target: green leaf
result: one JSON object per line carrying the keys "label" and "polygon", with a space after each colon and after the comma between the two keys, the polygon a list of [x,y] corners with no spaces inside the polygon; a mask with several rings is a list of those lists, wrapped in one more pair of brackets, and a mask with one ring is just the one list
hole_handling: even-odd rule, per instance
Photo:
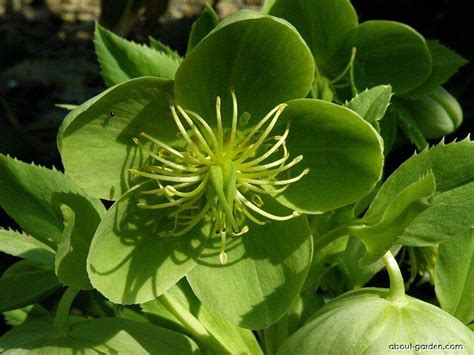
{"label": "green leaf", "polygon": [[60,287],[60,285],[52,268],[41,264],[37,264],[27,260],[23,260],[16,263],[7,269],[0,280],[0,312],[20,308],[37,302],[47,297]]}
{"label": "green leaf", "polygon": [[[355,64],[358,69],[355,73],[359,73],[359,78],[356,74],[356,82],[361,80],[360,73],[373,84],[369,86],[389,84],[393,87],[394,93],[398,95],[405,93],[421,85],[430,76],[432,63],[431,55],[425,40],[421,35],[409,26],[397,22],[387,21],[368,21],[361,24],[349,34],[345,47],[347,51],[354,46],[357,50],[355,60]],[[365,85],[359,89],[365,89]]]}
{"label": "green leaf", "polygon": [[305,96],[310,90],[314,74],[314,61],[308,48],[298,33],[288,24],[282,20],[267,16],[262,16],[251,11],[241,11],[223,21],[188,54],[176,73],[175,86],[176,102],[185,108],[197,112],[210,123],[215,124],[216,99],[219,95],[222,100],[222,118],[229,126],[232,113],[230,89],[235,90],[240,112],[248,112],[252,115],[251,123],[255,124],[275,106],[288,100]]}
{"label": "green leaf", "polygon": [[360,261],[361,265],[365,266],[378,260],[396,243],[402,243],[398,239],[405,229],[422,211],[427,209],[430,205],[428,198],[432,196],[436,189],[435,180],[433,173],[429,173],[417,181],[406,187],[395,196],[381,215],[372,214],[370,208],[366,215],[360,220],[361,225],[354,225],[349,228],[349,232],[360,240],[365,244],[367,251],[366,255]]}
{"label": "green leaf", "polygon": [[[219,249],[217,245],[213,248],[209,247],[202,253],[195,268],[186,276],[194,292],[204,306],[223,318],[242,327],[252,329],[261,329],[267,327],[276,321],[288,311],[297,297],[306,277],[312,255],[312,236],[305,217],[300,217],[289,221],[273,223],[261,226],[249,222],[249,231],[244,237],[235,239],[229,243],[226,250],[229,262],[222,266],[219,261]],[[286,209],[275,206],[275,214],[283,215]]]}
{"label": "green leaf", "polygon": [[358,115],[351,110],[324,101],[308,99],[302,99],[289,102],[280,119],[282,127],[290,121],[290,129],[287,141],[288,152],[296,156],[302,154],[304,160],[293,169],[292,174],[296,175],[306,168],[310,168],[309,173],[299,181],[293,184],[277,198],[279,202],[295,210],[310,213],[318,213],[323,212],[347,205],[358,200],[372,190],[381,175],[383,157],[381,140],[376,131]]}
{"label": "green leaf", "polygon": [[474,181],[445,192],[441,193],[433,198],[431,205],[417,216],[403,232],[400,237],[400,243],[413,246],[424,246],[435,245],[441,242],[457,238],[465,232],[470,230],[474,224]]}
{"label": "green leaf", "polygon": [[189,52],[210,32],[216,27],[219,22],[219,18],[217,14],[214,10],[209,4],[205,4],[205,5],[200,15],[194,23],[193,23],[188,41],[187,48],[187,52]]}
{"label": "green leaf", "polygon": [[[317,66],[322,73],[327,75],[330,71],[333,76],[339,74],[335,71],[342,68],[334,68],[334,62],[332,58],[342,44],[346,36],[349,32],[357,27],[358,23],[357,15],[349,0],[277,0],[271,9],[270,14],[285,19],[294,25],[302,36],[310,48],[316,61]],[[343,59],[349,61],[349,56]],[[348,63],[344,63],[342,67]]]}
{"label": "green leaf", "polygon": [[[205,327],[210,336],[208,340],[201,343],[197,338],[194,339],[204,353],[212,353],[212,350],[218,348],[220,353],[227,353],[234,354],[238,353],[255,354],[262,354],[261,350],[255,337],[250,330],[240,328],[223,319],[201,304],[185,280],[183,280],[168,291],[165,297],[170,298],[184,308],[184,312],[188,313],[187,317],[191,317]],[[158,310],[157,315],[162,316],[158,306],[162,301],[158,299],[141,305],[145,312],[154,313]],[[180,323],[175,317],[176,322]]]}
{"label": "green leaf", "polygon": [[380,216],[397,195],[408,186],[417,181],[431,171],[435,177],[436,185],[436,190],[438,193],[450,190],[474,180],[474,159],[471,158],[474,154],[474,143],[468,139],[459,142],[447,144],[441,143],[433,147],[413,156],[402,164],[384,183],[378,192],[370,206],[367,215],[375,215]]}
{"label": "green leaf", "polygon": [[175,51],[168,46],[157,39],[153,38],[154,37],[149,36],[150,46],[154,49],[165,54],[174,59],[180,63],[182,62],[183,58]]}
{"label": "green leaf", "polygon": [[422,150],[428,147],[428,143],[425,138],[422,131],[420,129],[417,124],[416,119],[405,107],[403,104],[399,104],[398,101],[394,100],[391,112],[397,117],[398,123],[403,132],[410,142],[416,146],[418,150]]}
{"label": "green leaf", "polygon": [[392,150],[396,140],[398,131],[398,123],[397,125],[398,118],[396,113],[389,108],[380,123],[380,134],[383,140],[384,144],[384,153],[386,157]]}
{"label": "green leaf", "polygon": [[419,87],[409,92],[409,96],[422,95],[428,94],[436,88],[448,81],[449,78],[458,71],[460,67],[464,66],[468,61],[452,50],[435,40],[428,40],[427,44],[430,50],[432,58],[432,72],[428,79]]}
{"label": "green leaf", "polygon": [[202,236],[209,235],[209,229],[206,225],[203,231],[196,229],[186,236],[176,237],[162,237],[158,235],[158,224],[164,215],[158,210],[139,208],[141,186],[139,185],[128,192],[109,209],[98,228],[91,245],[88,260],[88,273],[93,286],[106,297],[115,303],[128,304],[144,303],[156,298],[174,285],[195,266],[195,258],[199,253],[206,238]]}
{"label": "green leaf", "polygon": [[28,319],[45,317],[49,317],[50,315],[47,309],[38,304],[34,304],[36,305],[31,305],[21,308],[9,311],[2,312],[7,324],[11,326],[18,326],[23,323]]}
{"label": "green leaf", "polygon": [[30,354],[74,354],[78,353],[93,354],[97,353],[146,354],[195,354],[200,352],[194,342],[185,336],[145,323],[116,318],[101,318],[82,321],[77,321],[70,325],[69,331],[66,335],[52,334],[52,321],[47,319],[29,321],[11,330],[0,339],[0,351],[4,350],[6,354],[22,353],[26,351]]}
{"label": "green leaf", "polygon": [[344,106],[354,111],[368,122],[380,132],[379,122],[384,116],[390,103],[391,95],[392,97],[391,87],[389,86],[380,85],[367,90],[355,96],[351,101],[347,102]]}
{"label": "green leaf", "polygon": [[154,136],[159,136],[163,142],[169,143],[176,139],[177,128],[171,116],[169,108],[169,97],[173,82],[159,78],[147,77],[132,80],[109,89],[91,99],[69,114],[65,119],[60,129],[58,137],[58,146],[66,172],[73,179],[90,194],[105,199],[115,200],[128,190],[130,175],[127,168],[142,166],[145,158],[132,139],[139,136],[142,131]]}
{"label": "green leaf", "polygon": [[81,188],[75,184],[73,180],[54,169],[49,169],[24,163],[0,154],[0,206],[30,235],[53,248],[62,240],[63,224],[58,205],[66,204],[76,211],[78,219],[86,229],[89,222],[92,226],[106,210],[99,200],[87,196]]}
{"label": "green leaf", "polygon": [[270,10],[276,1],[277,0],[263,0],[263,3],[261,11],[262,14],[267,14],[271,11]]}
{"label": "green leaf", "polygon": [[62,284],[83,290],[87,290],[92,288],[86,270],[86,261],[91,241],[97,227],[100,221],[98,218],[93,218],[94,216],[85,223],[76,222],[76,215],[74,211],[63,203],[60,207],[64,221],[64,227],[63,237],[58,246],[55,262],[55,271],[58,278]]}
{"label": "green leaf", "polygon": [[450,240],[440,244],[435,268],[435,276],[434,280],[436,295],[443,309],[453,315],[467,325],[474,320],[474,309],[471,302],[474,298],[474,230],[470,230],[461,237],[454,240]]}
{"label": "green leaf", "polygon": [[[378,289],[362,289],[344,294],[324,306],[301,328],[288,339],[277,352],[278,355],[335,354],[383,354],[398,350],[394,346],[398,346],[411,344],[420,348],[416,351],[427,351],[434,352],[429,348],[421,348],[432,344],[463,344],[463,351],[468,354],[474,352],[474,345],[472,332],[458,320],[435,306],[407,296],[405,302],[395,303],[385,298],[386,290]],[[410,353],[416,353],[414,348]]]}
{"label": "green leaf", "polygon": [[[370,280],[380,271],[385,267],[382,260],[366,265],[361,265],[360,261],[364,256],[366,252],[366,248],[362,242],[356,238],[351,236],[349,239],[345,250],[338,259],[338,264],[339,266],[347,277],[350,288],[355,289],[363,286]],[[401,248],[401,245],[395,245],[389,249],[395,257]]]}
{"label": "green leaf", "polygon": [[0,228],[0,251],[8,254],[26,259],[32,261],[48,265],[54,264],[54,250],[45,244],[23,233]]}
{"label": "green leaf", "polygon": [[145,76],[154,76],[173,79],[176,71],[179,65],[178,61],[168,55],[149,47],[126,40],[105,29],[97,23],[96,24],[94,40],[96,52],[101,69],[101,73],[107,85],[112,86],[126,81],[130,79]]}

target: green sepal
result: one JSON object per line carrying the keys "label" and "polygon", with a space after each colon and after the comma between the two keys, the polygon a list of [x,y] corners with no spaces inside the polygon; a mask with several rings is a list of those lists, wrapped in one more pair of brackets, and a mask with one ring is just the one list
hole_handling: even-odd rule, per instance
{"label": "green sepal", "polygon": [[339,74],[349,60],[350,55],[350,51],[336,62],[333,58],[337,54],[347,35],[358,26],[358,20],[357,15],[349,0],[338,0],[334,1],[322,0],[277,0],[271,9],[269,14],[283,18],[293,24],[309,46],[316,62],[318,68],[322,75],[333,77]]}
{"label": "green sepal", "polygon": [[355,78],[358,88],[362,90],[377,85],[391,85],[395,94],[403,94],[419,86],[429,78],[432,68],[431,55],[425,40],[420,34],[410,27],[399,22],[374,20],[364,22],[348,34],[343,49],[338,56],[344,57],[344,53],[350,52],[351,48],[356,48],[355,65]]}
{"label": "green sepal", "polygon": [[133,138],[139,138],[140,133],[144,132],[164,142],[169,144],[177,140],[177,129],[170,112],[169,105],[169,96],[172,91],[173,85],[172,81],[159,78],[146,77],[131,80],[107,90],[84,103],[66,117],[59,130],[58,137],[58,146],[66,173],[91,195],[110,200],[116,200],[129,189],[131,176],[128,169],[142,166],[146,158],[144,152],[133,142]]}
{"label": "green sepal", "polygon": [[166,219],[166,210],[156,210],[137,207],[139,203],[145,203],[150,205],[157,202],[155,197],[148,195],[147,199],[140,193],[146,188],[153,188],[157,186],[146,183],[134,187],[121,197],[108,211],[104,217],[95,234],[89,252],[87,269],[92,285],[107,298],[115,303],[126,304],[144,303],[154,299],[169,289],[191,270],[196,264],[196,258],[200,253],[205,242],[210,233],[210,225],[206,223],[199,225],[185,235],[178,237],[164,237],[159,235],[163,230]]}
{"label": "green sepal", "polygon": [[311,87],[315,69],[312,56],[305,42],[292,26],[283,20],[249,11],[240,11],[224,20],[189,53],[178,69],[175,79],[175,92],[176,102],[184,108],[198,113],[211,125],[215,125],[216,107],[216,97],[220,97],[222,101],[222,114],[224,125],[230,126],[232,114],[231,90],[235,91],[240,113],[247,112],[252,115],[250,124],[254,125],[277,105],[292,99],[306,96]]}
{"label": "green sepal", "polygon": [[[393,302],[386,298],[388,290],[367,288],[350,292],[341,296],[325,305],[301,328],[286,341],[278,351],[277,355],[305,355],[310,353],[325,354],[336,354],[360,353],[379,354],[386,353],[391,350],[398,350],[394,346],[407,345],[420,346],[434,344],[462,344],[465,352],[471,354],[474,350],[473,333],[457,319],[437,307],[411,297],[406,296],[403,302]],[[422,349],[418,350],[431,350],[430,348]]]}
{"label": "green sepal", "polygon": [[169,79],[173,79],[179,63],[176,59],[164,53],[147,46],[128,41],[118,36],[96,23],[94,39],[95,47],[96,52],[101,69],[101,74],[108,86],[113,86],[131,79],[144,76],[155,76]]}
{"label": "green sepal", "polygon": [[374,128],[353,111],[338,105],[319,100],[309,99],[301,99],[288,102],[288,106],[283,112],[278,123],[284,128],[288,123],[290,128],[288,137],[286,141],[288,150],[294,156],[303,155],[303,160],[291,170],[294,176],[309,168],[309,172],[301,180],[290,185],[277,199],[281,203],[294,210],[306,213],[320,213],[347,205],[356,201],[372,190],[379,179],[381,175],[383,161],[382,142]]}
{"label": "green sepal", "polygon": [[[261,329],[267,327],[279,319],[292,305],[304,283],[312,255],[312,237],[306,217],[302,216],[285,222],[273,222],[262,226],[252,223],[248,223],[249,230],[244,236],[228,241],[226,251],[229,261],[222,266],[219,259],[220,240],[216,239],[215,244],[209,244],[200,256],[194,269],[188,273],[187,278],[194,292],[204,306],[230,322],[249,329]],[[288,210],[269,200],[265,200],[265,209],[277,215],[288,215]]]}

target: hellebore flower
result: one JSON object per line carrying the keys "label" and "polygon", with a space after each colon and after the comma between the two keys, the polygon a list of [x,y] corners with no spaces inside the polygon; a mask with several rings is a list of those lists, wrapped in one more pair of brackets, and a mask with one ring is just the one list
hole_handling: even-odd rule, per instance
{"label": "hellebore flower", "polygon": [[351,110],[326,102],[304,98],[311,89],[315,69],[311,52],[296,30],[286,21],[245,11],[225,19],[187,55],[177,70],[174,81],[155,77],[140,77],[115,86],[77,108],[66,119],[60,131],[58,142],[66,172],[91,195],[116,201],[106,214],[94,237],[88,257],[88,271],[93,286],[111,300],[121,304],[143,303],[158,297],[185,276],[201,302],[225,318],[244,327],[256,329],[267,327],[288,310],[303,285],[312,257],[312,237],[305,213],[321,213],[355,202],[370,191],[380,177],[383,157],[380,138],[372,127]]}

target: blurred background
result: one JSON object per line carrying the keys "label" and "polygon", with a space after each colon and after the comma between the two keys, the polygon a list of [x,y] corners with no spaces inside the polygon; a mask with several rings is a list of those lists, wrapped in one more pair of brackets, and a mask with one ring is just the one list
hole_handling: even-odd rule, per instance
{"label": "blurred background", "polygon": [[[100,76],[92,41],[95,20],[124,37],[139,42],[147,42],[150,34],[184,55],[190,27],[207,2],[215,8],[221,18],[244,8],[259,9],[263,0],[0,0],[0,152],[14,156],[24,161],[62,168],[56,145],[56,130],[67,112],[54,105],[59,104],[79,104],[106,89]],[[460,0],[352,0],[362,22],[371,19],[389,19],[409,24],[429,39],[437,39],[472,62],[464,66],[446,86],[459,100],[464,110],[464,123],[456,134],[448,139],[463,138],[473,130],[474,114],[474,23],[469,1]],[[15,223],[0,209],[0,226],[15,227]],[[0,273],[13,262],[13,258],[0,253]],[[400,162],[413,153],[413,147],[404,152],[400,152]]]}

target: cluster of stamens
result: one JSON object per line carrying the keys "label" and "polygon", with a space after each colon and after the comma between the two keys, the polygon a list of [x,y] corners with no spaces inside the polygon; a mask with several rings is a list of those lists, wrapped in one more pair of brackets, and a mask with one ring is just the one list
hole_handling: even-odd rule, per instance
{"label": "cluster of stamens", "polygon": [[243,136],[237,128],[238,123],[249,116],[244,114],[239,120],[236,96],[232,91],[233,109],[231,127],[225,131],[222,121],[220,97],[216,101],[216,127],[215,131],[199,114],[184,109],[178,105],[170,104],[171,113],[186,147],[183,151],[174,148],[145,133],[140,134],[150,144],[144,144],[135,137],[134,141],[150,158],[150,163],[140,169],[130,169],[130,173],[155,181],[157,187],[141,192],[146,195],[157,195],[163,198],[163,202],[156,204],[140,204],[139,207],[147,209],[171,209],[167,216],[172,221],[170,229],[158,233],[162,236],[178,236],[186,234],[205,218],[211,216],[213,225],[212,233],[221,237],[220,263],[227,263],[226,243],[227,235],[238,236],[246,233],[250,228],[244,223],[248,220],[261,226],[270,220],[283,221],[299,216],[297,212],[282,216],[278,216],[262,209],[264,202],[260,195],[274,196],[283,192],[290,184],[299,180],[308,173],[308,169],[303,170],[298,176],[278,180],[276,176],[288,171],[303,159],[301,155],[291,160],[285,143],[289,132],[289,124],[282,135],[269,136],[287,104],[280,104],[273,109],[254,127]]}

